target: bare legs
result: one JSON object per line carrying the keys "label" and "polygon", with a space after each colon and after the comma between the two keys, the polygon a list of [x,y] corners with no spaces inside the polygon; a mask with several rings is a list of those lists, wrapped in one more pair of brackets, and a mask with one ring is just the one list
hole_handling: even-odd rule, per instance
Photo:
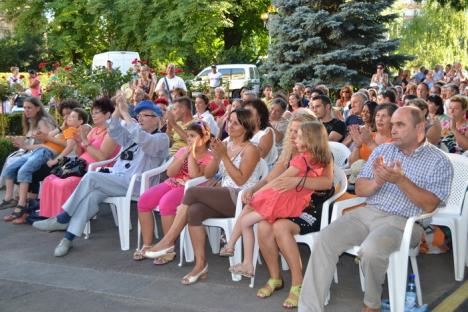
{"label": "bare legs", "polygon": [[288,264],[290,268],[292,280],[291,283],[293,285],[301,285],[303,278],[302,269],[302,265],[299,250],[296,242],[293,236],[299,234],[299,226],[292,222],[286,219],[281,219],[276,221],[273,225],[273,231],[276,242],[283,256]]}
{"label": "bare legs", "polygon": [[188,276],[193,276],[199,273],[205,268],[206,264],[205,252],[206,238],[205,226],[201,225],[202,226],[189,226],[189,231],[194,251],[195,259],[195,264],[192,269]]}
{"label": "bare legs", "polygon": [[170,215],[166,216],[161,216],[161,220],[163,233],[165,236],[169,231],[176,217],[175,215]]}
{"label": "bare legs", "polygon": [[[23,182],[19,184],[19,196],[18,205],[23,206],[25,207],[27,203],[29,184],[30,183],[28,183]],[[5,184],[6,188],[4,198],[7,202],[13,198],[14,186],[14,181],[11,179],[6,179]],[[16,208],[15,211],[17,211]]]}
{"label": "bare legs", "polygon": [[265,221],[260,222],[258,226],[258,237],[260,249],[267,266],[271,279],[281,279],[282,277],[280,269],[279,256],[280,251],[285,258],[291,270],[292,280],[292,285],[297,285],[302,283],[303,276],[299,250],[295,241],[294,235],[299,234],[299,226],[286,219],[278,220],[272,225]]}
{"label": "bare legs", "polygon": [[152,251],[159,251],[170,247],[175,245],[175,242],[187,223],[187,214],[188,206],[183,204],[178,206],[176,215],[173,222],[171,226],[167,232],[161,240],[149,250]]}

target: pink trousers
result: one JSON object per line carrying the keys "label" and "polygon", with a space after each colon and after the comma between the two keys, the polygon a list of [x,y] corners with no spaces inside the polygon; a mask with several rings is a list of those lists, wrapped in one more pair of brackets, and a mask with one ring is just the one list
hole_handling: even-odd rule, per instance
{"label": "pink trousers", "polygon": [[150,212],[159,206],[159,211],[161,216],[168,216],[175,215],[177,207],[182,201],[184,193],[184,186],[180,186],[174,187],[164,182],[150,188],[145,192],[141,195],[138,201],[137,206],[139,212]]}

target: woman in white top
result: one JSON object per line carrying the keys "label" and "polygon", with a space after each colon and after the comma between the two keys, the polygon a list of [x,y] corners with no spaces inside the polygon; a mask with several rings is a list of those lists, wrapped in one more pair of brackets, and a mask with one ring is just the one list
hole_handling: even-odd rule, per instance
{"label": "woman in white top", "polygon": [[195,104],[196,114],[192,116],[195,119],[204,121],[210,128],[211,132],[215,137],[218,133],[218,129],[219,130],[217,123],[212,115],[209,110],[209,100],[207,96],[203,94],[200,94],[195,97]]}
{"label": "woman in white top", "polygon": [[221,187],[211,187],[207,186],[193,187],[186,191],[182,203],[177,210],[177,214],[172,226],[162,240],[152,248],[144,253],[147,258],[156,258],[158,262],[164,263],[164,257],[173,257],[175,241],[182,230],[188,224],[195,255],[195,265],[192,271],[180,281],[186,285],[195,283],[201,277],[206,276],[208,268],[205,258],[205,248],[206,234],[202,222],[208,218],[219,218],[234,217],[237,196],[240,190],[252,187],[260,179],[260,168],[259,163],[260,157],[259,150],[249,141],[255,128],[251,112],[244,109],[237,109],[230,113],[228,131],[230,138],[229,142],[222,142],[218,139],[212,139],[211,147],[214,158],[205,169],[205,176],[212,176],[218,169],[221,176]]}
{"label": "woman in white top", "polygon": [[259,148],[261,157],[265,160],[270,167],[271,168],[276,161],[278,154],[277,148],[275,144],[275,134],[273,129],[271,126],[269,118],[269,112],[267,107],[265,103],[258,99],[254,99],[256,100],[245,101],[243,107],[252,112],[255,124],[255,128],[253,136],[250,141],[254,144]]}

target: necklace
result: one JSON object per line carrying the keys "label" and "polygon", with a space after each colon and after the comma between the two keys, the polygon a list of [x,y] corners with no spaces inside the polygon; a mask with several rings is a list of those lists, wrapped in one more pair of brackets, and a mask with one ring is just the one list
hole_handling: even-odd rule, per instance
{"label": "necklace", "polygon": [[[99,136],[105,132],[107,132],[107,127],[101,128],[96,127],[95,136]],[[100,130],[102,131],[99,131]]]}

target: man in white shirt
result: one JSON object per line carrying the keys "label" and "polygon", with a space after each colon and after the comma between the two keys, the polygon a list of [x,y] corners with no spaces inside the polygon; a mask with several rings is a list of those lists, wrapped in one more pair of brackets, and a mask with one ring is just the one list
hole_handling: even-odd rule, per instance
{"label": "man in white shirt", "polygon": [[187,88],[183,79],[175,75],[175,70],[176,68],[174,64],[168,64],[166,71],[166,76],[162,77],[158,82],[156,88],[156,90],[164,89],[169,95],[169,99],[172,104],[173,100],[171,94],[172,91],[177,88],[184,89],[182,90],[187,91]]}
{"label": "man in white shirt", "polygon": [[215,88],[221,86],[222,74],[219,72],[217,72],[217,68],[215,64],[211,65],[211,69],[212,71],[208,74],[210,90],[213,94]]}

